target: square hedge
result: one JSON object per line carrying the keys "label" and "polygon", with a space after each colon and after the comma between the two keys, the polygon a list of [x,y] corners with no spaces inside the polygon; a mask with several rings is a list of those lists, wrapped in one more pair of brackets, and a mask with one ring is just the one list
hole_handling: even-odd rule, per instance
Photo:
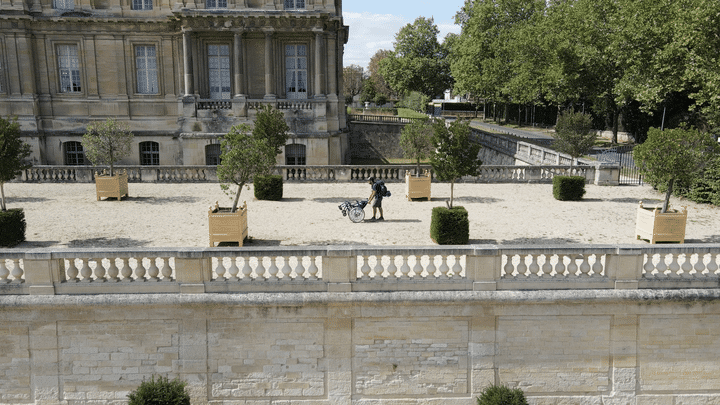
{"label": "square hedge", "polygon": [[25,236],[26,228],[26,223],[23,209],[10,209],[6,211],[0,211],[0,247],[12,247],[26,240]]}
{"label": "square hedge", "polygon": [[444,207],[435,207],[432,212],[430,234],[433,241],[438,244],[443,245],[460,245],[469,243],[469,222],[467,210],[463,207],[454,207],[451,209]]}
{"label": "square hedge", "polygon": [[255,197],[259,200],[263,200],[278,201],[282,199],[283,195],[283,180],[281,175],[256,175],[253,180]]}
{"label": "square hedge", "polygon": [[566,201],[577,201],[581,200],[585,193],[585,178],[581,176],[555,176],[553,179],[553,195],[557,200]]}

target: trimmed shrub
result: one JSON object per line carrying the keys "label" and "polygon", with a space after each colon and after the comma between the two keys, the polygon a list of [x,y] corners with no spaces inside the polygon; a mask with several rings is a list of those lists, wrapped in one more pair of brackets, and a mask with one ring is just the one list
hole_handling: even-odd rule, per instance
{"label": "trimmed shrub", "polygon": [[677,194],[683,195],[695,202],[702,203],[706,203],[716,205],[720,205],[720,159],[716,159],[706,167],[702,175],[694,180],[692,184],[686,190],[682,190],[682,185],[676,185]]}
{"label": "trimmed shrub", "polygon": [[254,195],[259,200],[263,200],[278,201],[282,199],[283,195],[283,180],[281,175],[259,175],[254,177],[253,181],[254,187]]}
{"label": "trimmed shrub", "polygon": [[431,220],[430,235],[434,242],[441,245],[460,245],[469,243],[469,222],[467,209],[457,206],[450,209],[445,207],[433,207]]}
{"label": "trimmed shrub", "polygon": [[26,230],[26,223],[23,209],[19,208],[14,209],[9,209],[5,211],[0,211],[0,247],[12,247],[26,240],[25,234]]}
{"label": "trimmed shrub", "polygon": [[566,201],[577,201],[581,200],[585,193],[585,178],[581,176],[555,176],[553,179],[553,195],[557,200]]}
{"label": "trimmed shrub", "polygon": [[493,385],[484,389],[480,397],[477,398],[477,405],[528,405],[527,401],[522,390],[516,388],[514,389],[505,386]]}
{"label": "trimmed shrub", "polygon": [[144,380],[139,387],[128,395],[129,401],[129,405],[190,405],[190,396],[185,390],[186,383],[177,379],[171,381],[161,376],[156,380],[154,375],[150,380]]}

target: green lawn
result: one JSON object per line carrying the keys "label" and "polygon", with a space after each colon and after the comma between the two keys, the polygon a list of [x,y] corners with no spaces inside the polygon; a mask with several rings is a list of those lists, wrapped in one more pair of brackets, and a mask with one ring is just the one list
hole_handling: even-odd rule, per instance
{"label": "green lawn", "polygon": [[397,108],[397,115],[402,118],[427,118],[427,115],[418,112],[407,108]]}

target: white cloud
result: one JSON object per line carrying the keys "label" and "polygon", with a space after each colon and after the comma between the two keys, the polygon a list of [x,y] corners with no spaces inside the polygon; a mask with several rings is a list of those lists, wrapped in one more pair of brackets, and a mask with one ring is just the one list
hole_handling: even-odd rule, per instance
{"label": "white cloud", "polygon": [[[367,68],[371,57],[380,49],[392,50],[394,46],[395,34],[404,26],[413,21],[408,21],[402,16],[387,14],[377,14],[366,12],[361,13],[351,12],[343,12],[344,24],[349,26],[349,39],[345,47],[344,59],[343,64],[347,66],[354,64]],[[451,32],[460,33],[460,27],[455,25],[450,21],[446,22],[435,21],[440,32],[438,40],[442,41],[447,34]]]}

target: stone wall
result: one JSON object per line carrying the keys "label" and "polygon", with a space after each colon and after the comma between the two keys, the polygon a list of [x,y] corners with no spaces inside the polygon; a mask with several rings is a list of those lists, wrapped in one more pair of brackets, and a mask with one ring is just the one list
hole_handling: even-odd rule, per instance
{"label": "stone wall", "polygon": [[487,384],[505,384],[523,389],[531,404],[707,404],[720,402],[720,328],[720,291],[706,290],[452,291],[375,293],[120,294],[64,296],[1,296],[0,403],[95,405],[124,403],[127,394],[153,373],[187,381],[194,404],[232,405],[269,404],[471,404]]}

